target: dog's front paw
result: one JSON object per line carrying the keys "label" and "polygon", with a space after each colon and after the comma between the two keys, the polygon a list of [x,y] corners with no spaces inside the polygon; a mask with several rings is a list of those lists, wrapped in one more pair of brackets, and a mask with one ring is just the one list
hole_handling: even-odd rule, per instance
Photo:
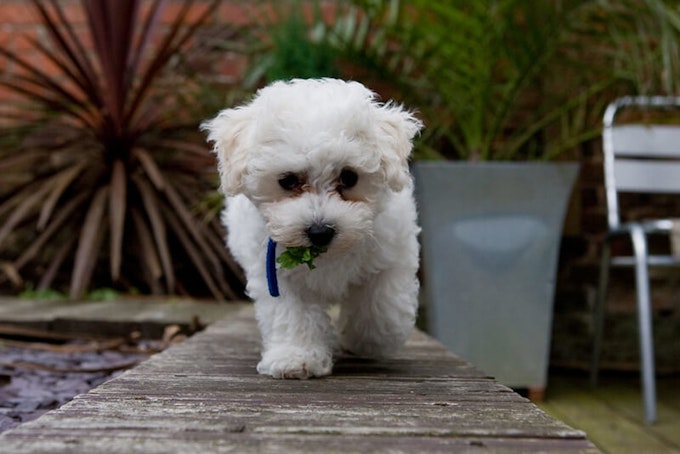
{"label": "dog's front paw", "polygon": [[332,353],[319,349],[304,349],[297,347],[277,347],[279,348],[270,349],[263,353],[262,359],[257,366],[257,371],[261,374],[271,376],[278,379],[304,379],[329,375],[332,370],[333,362]]}

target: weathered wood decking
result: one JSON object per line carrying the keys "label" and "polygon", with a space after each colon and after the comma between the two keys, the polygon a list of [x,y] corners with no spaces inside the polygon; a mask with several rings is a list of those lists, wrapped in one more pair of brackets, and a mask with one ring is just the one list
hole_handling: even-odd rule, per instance
{"label": "weathered wood decking", "polygon": [[281,381],[257,375],[255,368],[259,355],[259,338],[250,307],[212,325],[205,331],[155,356],[136,368],[30,423],[25,424],[0,436],[1,451],[9,453],[45,452],[62,453],[277,452],[444,452],[478,451],[527,452],[533,451],[597,452],[585,435],[548,416],[526,399],[490,379],[425,335],[416,332],[401,357],[387,361],[371,361],[348,357],[339,360],[332,377],[302,381]]}

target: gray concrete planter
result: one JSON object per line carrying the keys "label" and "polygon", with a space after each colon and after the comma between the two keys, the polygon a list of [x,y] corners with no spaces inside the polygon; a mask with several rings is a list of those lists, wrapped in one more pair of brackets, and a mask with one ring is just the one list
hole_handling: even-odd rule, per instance
{"label": "gray concrete planter", "polygon": [[556,271],[562,227],[570,193],[578,172],[578,165],[573,163],[419,162],[414,165],[420,220],[422,226],[423,286],[429,332],[451,349],[508,386],[528,389],[540,394],[546,385],[550,345]]}

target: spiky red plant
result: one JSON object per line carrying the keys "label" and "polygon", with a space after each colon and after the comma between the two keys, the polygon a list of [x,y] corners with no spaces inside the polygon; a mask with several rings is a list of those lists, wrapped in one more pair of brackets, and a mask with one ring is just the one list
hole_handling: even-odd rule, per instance
{"label": "spiky red plant", "polygon": [[199,207],[216,185],[212,155],[196,133],[200,118],[190,114],[192,102],[192,79],[177,69],[177,64],[192,48],[192,38],[218,6],[218,0],[172,2],[181,5],[168,23],[161,20],[167,2],[160,0],[81,0],[87,26],[84,33],[69,21],[58,0],[32,0],[33,5],[49,36],[46,43],[30,38],[34,51],[48,60],[58,71],[48,70],[31,62],[27,57],[0,47],[0,53],[19,70],[0,80],[1,84],[19,93],[30,103],[12,117],[14,128],[3,128],[3,137],[20,137],[17,146],[0,148],[0,171],[24,176],[0,193],[0,281],[23,284],[23,275],[41,275],[37,288],[53,287],[64,277],[70,282],[68,292],[73,299],[82,297],[96,277],[127,289],[134,288],[155,293],[205,293],[217,298],[237,298],[241,293],[240,273],[225,250],[219,221],[202,213]]}

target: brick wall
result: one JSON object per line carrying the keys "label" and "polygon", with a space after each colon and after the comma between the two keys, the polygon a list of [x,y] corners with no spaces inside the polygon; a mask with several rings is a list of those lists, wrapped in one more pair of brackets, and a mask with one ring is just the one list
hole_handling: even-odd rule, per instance
{"label": "brick wall", "polygon": [[[3,0],[0,4],[0,46],[4,47],[25,56],[31,63],[43,68],[52,68],[57,69],[51,61],[37,52],[32,52],[33,46],[31,40],[36,40],[42,43],[47,43],[47,32],[42,25],[33,5],[29,0]],[[233,30],[248,23],[253,20],[254,14],[252,3],[246,0],[223,0],[214,16],[208,20],[208,25],[198,36],[206,39],[222,36],[227,38],[233,34]],[[245,65],[242,57],[233,52],[223,51],[220,55],[212,60],[210,68],[203,69],[212,71],[224,82],[234,82],[243,72]],[[73,24],[76,32],[88,36],[85,20],[85,16],[80,0],[60,0],[59,2],[69,23]],[[179,1],[169,0],[160,22],[167,24],[175,17],[181,6]],[[0,74],[5,75],[22,71],[0,55]],[[197,20],[206,4],[199,1],[189,14],[189,20]],[[12,99],[16,96],[7,89],[0,87],[0,100]],[[149,7],[151,0],[142,0],[142,13]]]}
{"label": "brick wall", "polygon": [[[0,3],[0,46],[15,52],[22,54],[27,54],[32,47],[29,43],[29,39],[39,39],[43,32],[42,28],[37,25],[37,19],[29,2],[21,0],[8,0]],[[7,62],[5,58],[0,55],[0,74],[4,75],[19,70],[12,64]],[[15,95],[5,87],[0,87],[0,100],[15,99]],[[31,62],[37,64],[44,65],[48,65],[48,62],[38,61],[37,56],[31,56]],[[63,3],[74,3],[76,2],[67,0]]]}

